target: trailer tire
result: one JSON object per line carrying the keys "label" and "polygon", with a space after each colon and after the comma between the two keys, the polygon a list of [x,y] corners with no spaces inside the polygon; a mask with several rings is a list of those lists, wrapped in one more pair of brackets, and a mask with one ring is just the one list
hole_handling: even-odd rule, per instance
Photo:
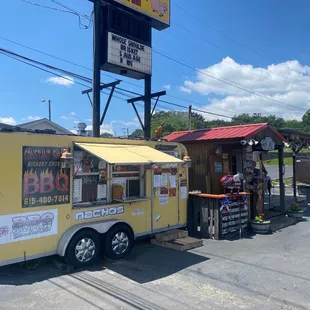
{"label": "trailer tire", "polygon": [[125,258],[130,252],[132,248],[134,240],[133,233],[131,229],[128,225],[124,224],[119,224],[112,227],[105,235],[104,245],[105,255],[109,258],[115,260]]}
{"label": "trailer tire", "polygon": [[100,254],[101,239],[99,234],[92,230],[81,230],[74,235],[70,241],[66,251],[65,258],[68,264],[73,266],[77,268],[81,268],[93,265],[99,260]]}

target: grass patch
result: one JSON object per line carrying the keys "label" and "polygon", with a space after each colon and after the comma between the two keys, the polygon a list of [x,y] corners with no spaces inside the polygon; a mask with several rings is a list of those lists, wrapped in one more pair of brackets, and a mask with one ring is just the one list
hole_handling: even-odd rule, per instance
{"label": "grass patch", "polygon": [[[304,149],[303,149],[298,153],[310,153],[310,149],[308,148]],[[284,151],[286,153],[292,153],[292,150],[289,148],[285,148]],[[279,152],[277,150],[273,150],[272,152],[271,150],[271,153],[275,153]]]}
{"label": "grass patch", "polygon": [[[265,160],[264,163],[265,166],[276,165],[278,166],[278,158],[273,158],[275,159]],[[293,163],[293,158],[291,157],[287,157],[289,158],[284,158],[284,164],[287,166],[291,166]]]}

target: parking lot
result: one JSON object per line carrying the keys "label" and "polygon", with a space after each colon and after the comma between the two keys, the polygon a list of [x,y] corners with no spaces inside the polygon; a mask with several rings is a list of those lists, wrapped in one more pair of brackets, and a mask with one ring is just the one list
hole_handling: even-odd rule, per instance
{"label": "parking lot", "polygon": [[88,270],[78,271],[71,270],[55,257],[43,259],[38,263],[16,265],[0,268],[0,309],[152,309],[300,309],[310,309],[310,277],[309,262],[310,224],[307,217],[303,222],[269,235],[248,235],[245,239],[230,241],[221,241],[205,240],[203,247],[184,253],[160,248],[145,242],[136,245],[128,259],[121,261],[103,261],[99,265]]}

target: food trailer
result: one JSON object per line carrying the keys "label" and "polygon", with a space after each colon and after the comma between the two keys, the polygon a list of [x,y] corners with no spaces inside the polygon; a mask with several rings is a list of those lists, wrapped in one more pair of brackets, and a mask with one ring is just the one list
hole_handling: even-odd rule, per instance
{"label": "food trailer", "polygon": [[0,132],[1,151],[0,156],[0,266],[57,254],[65,258],[69,264],[79,267],[93,264],[99,257],[101,249],[107,257],[114,259],[123,258],[129,253],[135,239],[149,236],[172,229],[186,227],[187,222],[188,174],[189,159],[185,147],[179,143],[133,140],[93,138],[77,136],[22,132]]}

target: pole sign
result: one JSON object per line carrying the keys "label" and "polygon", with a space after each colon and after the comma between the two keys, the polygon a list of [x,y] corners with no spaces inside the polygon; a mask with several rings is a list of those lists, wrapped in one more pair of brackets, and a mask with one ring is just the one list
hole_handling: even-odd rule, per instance
{"label": "pole sign", "polygon": [[162,30],[170,26],[170,0],[113,0],[110,2],[116,2],[121,4],[148,17],[152,19],[152,27],[158,30]]}
{"label": "pole sign", "polygon": [[117,74],[121,74],[124,69],[128,69],[131,73],[127,75],[137,79],[142,78],[146,75],[152,75],[152,50],[150,46],[145,45],[124,37],[108,31],[107,54],[107,62],[103,65],[103,69]]}
{"label": "pole sign", "polygon": [[102,50],[101,69],[110,72],[136,79],[142,79],[152,74],[152,59],[151,36],[151,24],[142,17],[113,5],[104,5],[102,12],[103,16],[102,37]]}

